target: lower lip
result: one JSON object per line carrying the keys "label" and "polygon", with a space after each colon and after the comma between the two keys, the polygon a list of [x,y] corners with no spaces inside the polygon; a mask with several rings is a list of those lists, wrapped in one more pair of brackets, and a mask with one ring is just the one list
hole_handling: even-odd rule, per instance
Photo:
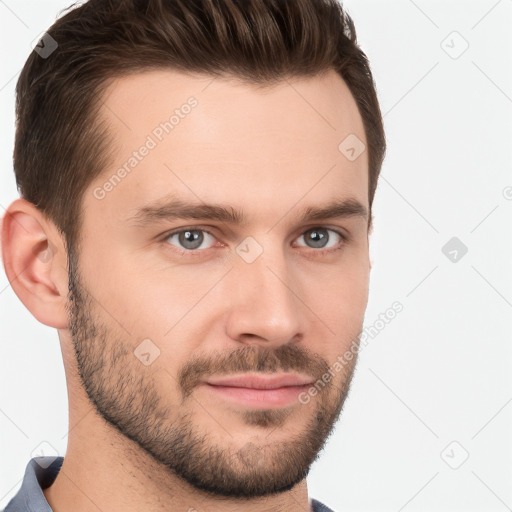
{"label": "lower lip", "polygon": [[205,382],[204,386],[218,396],[236,403],[253,408],[278,408],[289,404],[297,400],[300,393],[306,391],[310,385],[296,386],[290,386],[264,390],[260,389],[212,385]]}

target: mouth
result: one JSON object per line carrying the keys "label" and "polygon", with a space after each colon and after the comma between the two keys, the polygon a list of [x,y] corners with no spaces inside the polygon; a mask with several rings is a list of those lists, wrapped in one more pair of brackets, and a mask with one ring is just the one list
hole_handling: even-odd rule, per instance
{"label": "mouth", "polygon": [[267,376],[252,374],[247,374],[228,377],[212,378],[201,384],[210,394],[216,397],[233,402],[246,407],[259,409],[280,408],[297,401],[299,394],[305,391],[315,381],[311,376],[294,374],[286,374]]}

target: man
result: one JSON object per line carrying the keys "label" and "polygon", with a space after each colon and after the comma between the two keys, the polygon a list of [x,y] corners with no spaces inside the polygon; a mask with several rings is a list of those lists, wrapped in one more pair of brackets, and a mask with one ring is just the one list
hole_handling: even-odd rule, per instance
{"label": "man", "polygon": [[368,298],[371,207],[386,146],[381,115],[368,62],[357,44],[353,23],[335,0],[194,0],[91,0],[57,19],[28,59],[17,84],[17,128],[13,163],[21,196],[9,206],[2,223],[2,255],[7,276],[17,296],[40,322],[57,329],[63,354],[69,398],[69,437],[65,457],[34,457],[27,466],[22,486],[4,511],[253,511],[329,511],[328,507],[308,496],[306,477],[340,415],[356,365],[358,342]]}

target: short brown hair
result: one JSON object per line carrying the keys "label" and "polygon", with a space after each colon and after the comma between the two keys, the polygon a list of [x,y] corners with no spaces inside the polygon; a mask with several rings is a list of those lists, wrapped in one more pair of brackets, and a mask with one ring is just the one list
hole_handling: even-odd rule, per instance
{"label": "short brown hair", "polygon": [[102,93],[111,80],[128,74],[152,69],[171,68],[179,71],[233,77],[250,84],[265,86],[286,78],[314,76],[333,68],[344,80],[354,97],[363,121],[368,145],[370,226],[372,221],[371,208],[386,147],[382,118],[369,62],[357,43],[353,21],[337,0],[90,0],[85,4],[72,8],[55,22],[46,33],[58,43],[56,49],[48,56],[32,51],[20,75],[16,89],[16,132],[14,154],[14,169],[19,193],[50,218],[64,236],[69,250],[79,246],[83,193],[90,183],[101,174],[107,164],[110,140],[107,128],[98,121]]}

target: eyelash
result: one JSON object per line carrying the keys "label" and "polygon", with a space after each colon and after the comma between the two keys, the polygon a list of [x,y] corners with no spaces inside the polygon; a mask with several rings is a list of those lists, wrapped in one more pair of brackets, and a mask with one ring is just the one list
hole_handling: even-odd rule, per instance
{"label": "eyelash", "polygon": [[[188,231],[201,231],[206,233],[216,239],[216,237],[207,229],[201,226],[190,226],[171,231],[162,236],[161,240],[167,247],[172,246],[170,250],[183,256],[185,255],[194,257],[196,256],[200,256],[211,248],[206,249],[186,250],[182,250],[171,244],[167,243],[167,241],[171,236]],[[349,236],[337,229],[330,228],[325,226],[314,226],[302,232],[299,236],[299,238],[305,234],[316,229],[324,229],[335,233],[340,236],[341,240],[340,244],[336,247],[328,249],[318,249],[310,248],[312,253],[318,253],[313,257],[321,257],[343,249],[350,240]]]}

